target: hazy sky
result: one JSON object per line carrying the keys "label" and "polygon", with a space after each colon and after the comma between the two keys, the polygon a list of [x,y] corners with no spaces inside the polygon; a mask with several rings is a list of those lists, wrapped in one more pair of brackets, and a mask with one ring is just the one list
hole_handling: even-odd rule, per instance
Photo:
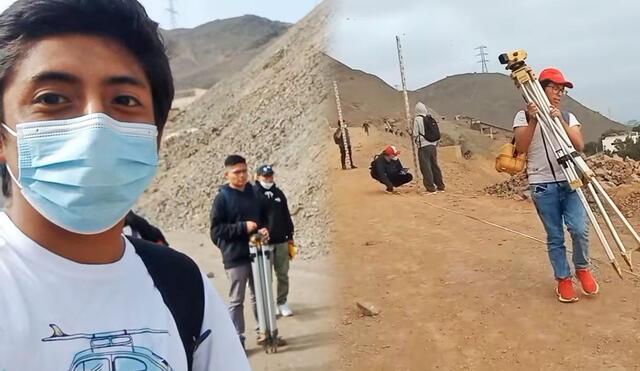
{"label": "hazy sky", "polygon": [[496,0],[458,0],[454,1],[414,0],[375,1],[367,0],[339,0],[332,36],[331,55],[351,67],[377,75],[392,86],[400,84],[395,35],[402,37],[408,84],[410,89],[417,89],[450,75],[482,71],[474,47],[487,45],[489,72],[506,72],[497,61],[498,54],[512,49],[526,49],[529,54],[528,62],[536,70],[551,66],[560,68],[575,87],[569,94],[587,106],[619,121],[625,121],[640,118],[640,2],[623,0],[563,0],[510,1]]}
{"label": "hazy sky", "polygon": [[[317,0],[173,0],[174,6],[178,13],[177,18],[177,27],[191,28],[216,19],[221,19],[251,14],[262,16],[274,20],[295,23],[311,11],[321,1]],[[162,28],[172,28],[170,15],[166,10],[169,4],[169,0],[140,0],[152,18],[161,24]],[[13,0],[0,0],[0,11],[4,9],[14,2]]]}

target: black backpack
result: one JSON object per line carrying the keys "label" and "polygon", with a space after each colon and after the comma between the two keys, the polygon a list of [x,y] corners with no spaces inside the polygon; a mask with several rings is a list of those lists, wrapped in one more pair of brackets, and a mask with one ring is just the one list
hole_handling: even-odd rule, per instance
{"label": "black backpack", "polygon": [[370,174],[372,178],[377,180],[378,178],[377,170],[376,167],[376,163],[380,155],[376,155],[370,164],[369,171],[370,169]]}
{"label": "black backpack", "polygon": [[179,334],[185,350],[189,371],[192,370],[193,355],[198,346],[211,334],[210,329],[201,334],[204,312],[204,286],[199,268],[193,260],[186,255],[173,249],[143,240],[127,236],[134,247],[136,254],[140,257],[167,307],[168,307],[176,323]]}
{"label": "black backpack", "polygon": [[428,141],[431,142],[435,142],[441,139],[440,131],[437,123],[435,119],[430,115],[420,115],[423,119],[423,126],[424,134],[420,134]]}
{"label": "black backpack", "polygon": [[335,144],[340,145],[342,145],[342,134],[340,130],[338,130],[334,132],[333,137]]}

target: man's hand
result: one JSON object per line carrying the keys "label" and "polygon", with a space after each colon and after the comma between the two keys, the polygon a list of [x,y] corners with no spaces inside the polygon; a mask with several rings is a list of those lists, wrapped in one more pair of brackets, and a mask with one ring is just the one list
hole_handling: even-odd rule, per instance
{"label": "man's hand", "polygon": [[258,232],[262,234],[266,241],[270,240],[269,239],[269,232],[267,228],[261,228]]}
{"label": "man's hand", "polygon": [[561,123],[566,126],[570,125],[566,122],[565,121],[562,115],[562,113],[558,108],[552,107],[551,106],[550,116],[553,118],[558,118]]}
{"label": "man's hand", "polygon": [[257,228],[257,223],[256,223],[252,221],[246,221],[247,232],[250,233],[254,232]]}
{"label": "man's hand", "polygon": [[526,108],[526,111],[529,118],[529,122],[532,123],[537,123],[537,115],[539,112],[537,105],[534,103],[529,103]]}

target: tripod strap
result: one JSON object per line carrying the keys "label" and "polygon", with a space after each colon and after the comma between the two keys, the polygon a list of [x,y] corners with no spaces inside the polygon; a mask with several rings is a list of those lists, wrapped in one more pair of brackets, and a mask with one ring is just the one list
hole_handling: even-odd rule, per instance
{"label": "tripod strap", "polygon": [[550,169],[555,180],[557,181],[557,179],[555,171],[551,161],[549,157],[549,154],[545,138],[541,127],[539,127],[540,132],[542,139],[543,146],[545,150],[546,158],[548,162]]}

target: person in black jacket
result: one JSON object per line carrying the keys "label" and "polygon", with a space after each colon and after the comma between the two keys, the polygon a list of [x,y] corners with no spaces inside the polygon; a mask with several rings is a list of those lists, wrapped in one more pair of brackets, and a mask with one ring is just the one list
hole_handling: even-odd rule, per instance
{"label": "person in black jacket", "polygon": [[373,161],[371,171],[372,177],[386,186],[386,192],[394,192],[394,187],[398,187],[413,181],[413,176],[408,171],[408,169],[403,167],[398,157],[400,151],[394,146],[390,145]]}
{"label": "person in black jacket", "polygon": [[138,237],[142,239],[162,245],[169,246],[167,241],[160,229],[152,225],[144,218],[136,214],[131,209],[125,218],[124,226],[130,228],[131,232],[130,234],[125,232],[133,237]]}
{"label": "person in black jacket", "polygon": [[214,200],[211,212],[211,222],[210,235],[212,240],[221,251],[226,274],[231,283],[229,293],[229,311],[239,337],[244,347],[245,341],[244,301],[246,288],[248,283],[250,289],[251,301],[255,315],[256,303],[249,247],[249,236],[257,231],[268,237],[269,232],[264,223],[265,218],[259,202],[253,190],[252,185],[248,183],[248,171],[246,160],[238,155],[229,155],[225,161],[225,175],[229,184],[222,185]]}
{"label": "person in black jacket", "polygon": [[274,268],[277,279],[277,300],[278,310],[282,316],[287,317],[294,314],[287,304],[287,300],[289,289],[289,278],[288,276],[290,256],[290,245],[295,246],[293,237],[294,231],[294,227],[291,216],[289,211],[287,199],[283,191],[276,186],[274,182],[274,172],[271,165],[262,165],[257,170],[257,179],[254,189],[257,196],[261,201],[263,209],[266,210],[267,222],[267,227],[270,232],[270,243],[274,248]]}

